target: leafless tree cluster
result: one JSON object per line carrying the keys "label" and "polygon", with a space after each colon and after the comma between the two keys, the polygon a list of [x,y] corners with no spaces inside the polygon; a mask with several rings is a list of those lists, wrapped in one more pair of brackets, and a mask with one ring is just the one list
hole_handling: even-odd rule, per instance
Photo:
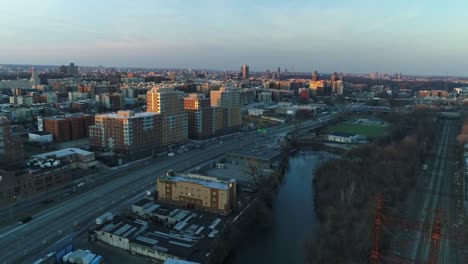
{"label": "leafless tree cluster", "polygon": [[423,113],[415,113],[405,116],[395,117],[391,116],[387,117],[393,123],[392,132],[389,136],[372,144],[368,144],[350,151],[341,159],[328,161],[318,168],[315,174],[314,182],[316,210],[322,224],[318,235],[307,245],[310,249],[309,263],[367,263],[373,224],[375,197],[378,192],[386,193],[393,201],[403,201],[408,191],[416,182],[416,171],[420,169],[421,163],[430,146],[434,136],[434,129],[428,129],[435,125],[431,115]]}

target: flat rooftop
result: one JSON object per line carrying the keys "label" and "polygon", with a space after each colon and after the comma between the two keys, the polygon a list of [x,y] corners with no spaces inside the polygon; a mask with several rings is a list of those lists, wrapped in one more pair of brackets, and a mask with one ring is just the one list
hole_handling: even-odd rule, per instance
{"label": "flat rooftop", "polygon": [[90,155],[94,153],[77,148],[66,148],[64,149],[63,149],[55,151],[43,153],[31,156],[33,158],[47,159],[53,157],[58,158],[70,155],[76,154],[85,155]]}
{"label": "flat rooftop", "polygon": [[33,132],[29,132],[29,134],[42,135],[51,135],[53,134],[48,132],[42,131],[37,131]]}
{"label": "flat rooftop", "polygon": [[187,260],[201,263],[205,263],[207,259],[207,253],[212,243],[225,224],[226,220],[225,218],[212,213],[191,211],[186,210],[190,214],[173,227],[157,226],[159,227],[150,227],[144,232],[133,239],[132,242],[139,245],[182,258]]}
{"label": "flat rooftop", "polygon": [[163,264],[199,264],[198,262],[194,262],[181,260],[173,259],[172,258],[168,258]]}
{"label": "flat rooftop", "polygon": [[146,199],[145,198],[135,203],[134,206],[141,207],[144,212],[152,214],[162,216],[166,216],[175,219],[176,221],[180,221],[190,214],[190,212],[186,210],[184,210],[177,208],[156,203],[152,200]]}
{"label": "flat rooftop", "polygon": [[235,179],[231,179],[226,181],[217,179],[218,178],[204,176],[193,174],[187,174],[185,175],[179,175],[171,176],[167,175],[159,178],[161,180],[176,182],[184,182],[197,184],[209,188],[223,190],[229,190],[229,184],[237,181]]}
{"label": "flat rooftop", "polygon": [[223,163],[223,168],[207,167],[200,169],[200,172],[209,176],[216,177],[220,179],[236,179],[237,184],[246,186],[250,184],[253,185],[254,183],[253,178],[247,173],[245,166],[241,165],[236,165],[228,163]]}
{"label": "flat rooftop", "polygon": [[147,222],[140,220],[132,220],[116,216],[113,221],[107,224],[99,226],[95,229],[98,231],[103,231],[110,234],[120,237],[131,239],[143,226],[147,224]]}
{"label": "flat rooftop", "polygon": [[329,135],[341,137],[347,137],[347,138],[356,136],[356,134],[348,133],[344,132],[340,132],[338,131],[336,132],[330,133]]}
{"label": "flat rooftop", "polygon": [[148,112],[141,112],[139,113],[134,113],[134,115],[127,116],[123,115],[120,115],[116,113],[112,113],[102,114],[96,115],[99,116],[104,116],[109,118],[124,119],[131,119],[145,117],[149,117],[153,116],[158,115],[158,113]]}

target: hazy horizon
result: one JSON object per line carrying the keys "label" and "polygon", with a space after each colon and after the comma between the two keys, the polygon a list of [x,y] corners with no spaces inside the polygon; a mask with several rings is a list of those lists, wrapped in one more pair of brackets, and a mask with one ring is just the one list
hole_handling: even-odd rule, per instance
{"label": "hazy horizon", "polygon": [[464,69],[468,67],[468,37],[463,34],[468,18],[462,14],[468,3],[463,1],[452,1],[451,6],[435,1],[386,1],[382,3],[368,0],[302,1],[218,1],[105,1],[95,2],[88,0],[76,2],[55,0],[37,1],[21,1],[5,0],[3,4],[7,7],[0,19],[2,26],[0,33],[5,41],[0,43],[0,63],[5,64],[26,64],[59,65],[73,62],[78,65],[145,68],[184,68],[238,71],[243,63],[250,65],[251,71],[263,72],[267,69],[275,71],[278,66],[296,72],[306,72],[310,71],[360,73],[376,72],[391,73],[400,72],[411,75],[466,76]]}

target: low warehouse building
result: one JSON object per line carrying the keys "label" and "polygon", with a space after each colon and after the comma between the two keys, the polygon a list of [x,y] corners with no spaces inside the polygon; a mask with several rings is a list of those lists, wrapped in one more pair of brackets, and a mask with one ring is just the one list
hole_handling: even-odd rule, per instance
{"label": "low warehouse building", "polygon": [[354,134],[342,132],[335,132],[328,135],[328,141],[342,143],[358,143],[359,141],[364,139],[362,136]]}
{"label": "low warehouse building", "polygon": [[146,221],[138,220],[133,221],[125,218],[119,217],[115,217],[113,221],[107,224],[103,225],[97,227],[95,231],[96,239],[104,242],[110,245],[121,248],[126,250],[130,250],[130,240],[138,236],[148,228],[148,224]]}

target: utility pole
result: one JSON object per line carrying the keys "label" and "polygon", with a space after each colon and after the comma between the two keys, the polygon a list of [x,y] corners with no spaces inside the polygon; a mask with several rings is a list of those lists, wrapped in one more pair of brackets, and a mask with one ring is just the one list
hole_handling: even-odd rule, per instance
{"label": "utility pole", "polygon": [[377,196],[377,203],[375,216],[374,221],[373,238],[372,243],[372,247],[370,255],[370,263],[373,264],[378,264],[380,255],[380,242],[381,228],[383,220],[382,209],[382,195],[380,192]]}
{"label": "utility pole", "polygon": [[13,196],[13,201],[10,207],[10,222],[12,223],[14,222],[13,215],[13,208],[16,203],[16,196]]}

